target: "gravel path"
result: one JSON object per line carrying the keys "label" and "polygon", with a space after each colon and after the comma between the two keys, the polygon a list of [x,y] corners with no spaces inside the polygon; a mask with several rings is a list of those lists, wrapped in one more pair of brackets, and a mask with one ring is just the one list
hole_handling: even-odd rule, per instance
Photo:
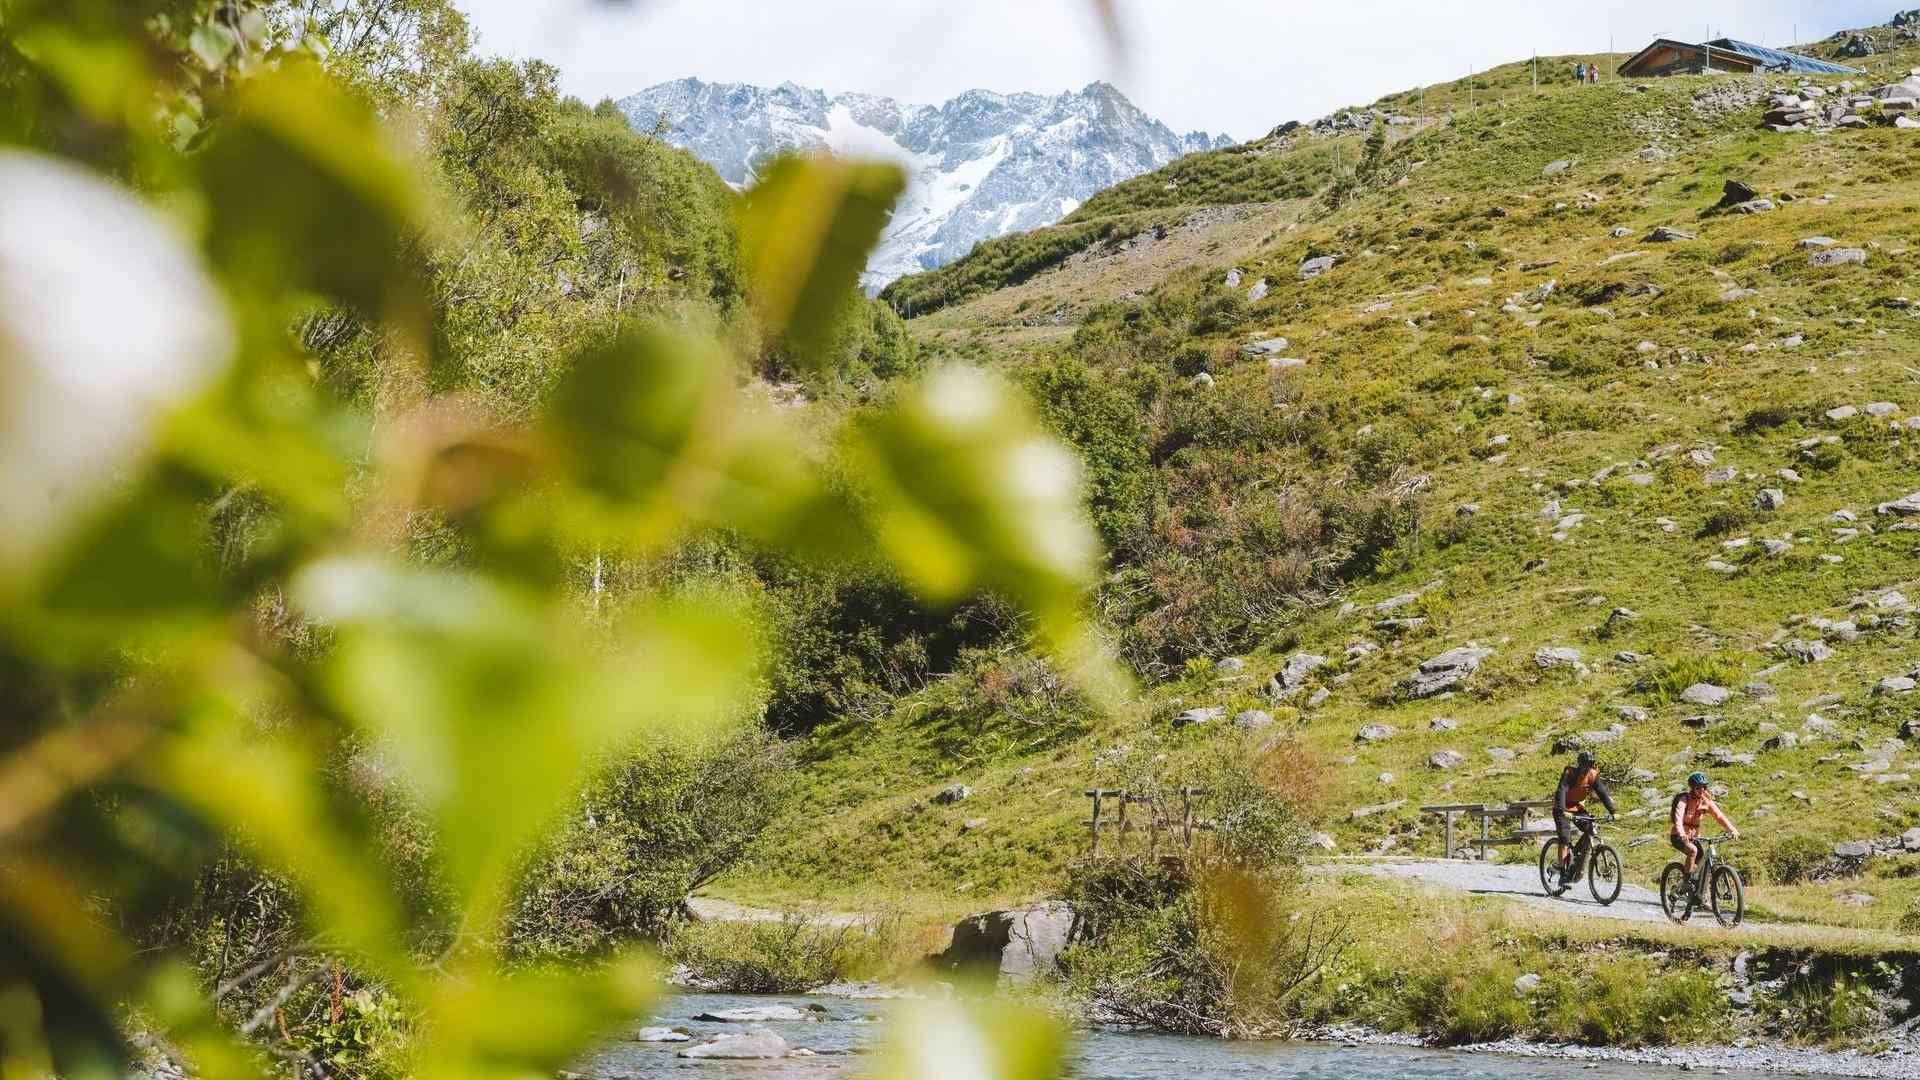
{"label": "gravel path", "polygon": [[[1584,879],[1558,899],[1546,896],[1541,887],[1536,866],[1529,864],[1497,864],[1455,860],[1398,860],[1332,861],[1320,864],[1325,873],[1360,873],[1383,877],[1417,881],[1465,892],[1499,897],[1590,917],[1640,922],[1666,922],[1656,891],[1633,883],[1624,884],[1619,898],[1609,907],[1595,903]],[[1697,912],[1693,922],[1713,926],[1711,912]],[[1766,930],[1765,924],[1743,923],[1743,927]]]}

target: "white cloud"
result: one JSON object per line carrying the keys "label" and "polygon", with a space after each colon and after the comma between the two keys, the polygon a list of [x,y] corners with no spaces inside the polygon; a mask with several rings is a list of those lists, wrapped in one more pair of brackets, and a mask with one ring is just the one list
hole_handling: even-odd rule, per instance
{"label": "white cloud", "polygon": [[1131,44],[1124,61],[1115,62],[1097,28],[1091,0],[457,0],[481,31],[483,51],[550,60],[562,69],[567,90],[589,100],[620,96],[681,76],[772,85],[788,80],[833,91],[863,91],[934,104],[971,88],[1057,92],[1105,78],[1179,131],[1202,129],[1248,139],[1288,119],[1309,119],[1401,89],[1463,77],[1468,70],[1540,55],[1635,49],[1657,35],[1697,39],[1707,32],[1775,45],[1817,39],[1838,29],[1883,23],[1896,0],[1560,0],[1117,0]]}

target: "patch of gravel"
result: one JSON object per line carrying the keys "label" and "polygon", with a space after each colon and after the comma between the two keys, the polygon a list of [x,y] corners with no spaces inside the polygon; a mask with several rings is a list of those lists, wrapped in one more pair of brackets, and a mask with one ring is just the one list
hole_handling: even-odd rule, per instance
{"label": "patch of gravel", "polygon": [[[1731,1071],[1867,1078],[1871,1080],[1912,1080],[1920,1063],[1920,1042],[1908,1037],[1892,1040],[1882,1052],[1869,1054],[1853,1051],[1828,1051],[1759,1043],[1744,1046],[1631,1049],[1540,1043],[1514,1039],[1476,1045],[1445,1047],[1460,1052],[1600,1063],[1633,1064],[1689,1070]],[[1335,1025],[1303,1033],[1303,1037],[1316,1041],[1366,1045],[1438,1046],[1418,1037],[1344,1025]]]}

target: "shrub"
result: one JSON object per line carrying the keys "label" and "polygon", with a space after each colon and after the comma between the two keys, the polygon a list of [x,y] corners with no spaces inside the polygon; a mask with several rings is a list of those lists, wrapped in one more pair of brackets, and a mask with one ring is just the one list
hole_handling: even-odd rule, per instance
{"label": "shrub", "polygon": [[667,962],[685,966],[693,984],[718,992],[749,994],[797,994],[848,978],[892,975],[899,936],[894,921],[885,919],[854,925],[828,922],[789,912],[777,921],[722,921],[677,924],[662,951]]}
{"label": "shrub", "polygon": [[1789,1039],[1807,1042],[1832,1042],[1866,1035],[1881,1027],[1887,1015],[1879,995],[1860,973],[1842,970],[1833,973],[1804,967],[1788,975],[1783,985],[1769,996],[1765,1012],[1771,1016],[1777,1033]]}
{"label": "shrub", "polygon": [[1758,857],[1770,883],[1781,885],[1799,884],[1813,879],[1830,862],[1831,848],[1827,842],[1808,835],[1792,835],[1779,838],[1761,850]]}
{"label": "shrub", "polygon": [[1692,1041],[1708,1034],[1725,1018],[1729,1007],[1712,974],[1697,968],[1667,969],[1643,957],[1621,957],[1579,966],[1561,985],[1546,1013],[1545,1024],[1557,1037],[1595,1046],[1643,1046]]}

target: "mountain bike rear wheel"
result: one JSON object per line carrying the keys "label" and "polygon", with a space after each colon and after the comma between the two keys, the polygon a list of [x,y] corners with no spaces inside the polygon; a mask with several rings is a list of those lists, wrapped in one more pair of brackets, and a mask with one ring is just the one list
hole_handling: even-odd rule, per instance
{"label": "mountain bike rear wheel", "polygon": [[1692,893],[1691,882],[1682,863],[1672,862],[1664,868],[1660,881],[1660,898],[1663,911],[1675,923],[1685,923],[1692,913]]}
{"label": "mountain bike rear wheel", "polygon": [[1560,870],[1563,858],[1567,853],[1566,845],[1556,837],[1548,840],[1543,844],[1539,858],[1539,875],[1541,884],[1546,894],[1551,897],[1559,897],[1569,890],[1570,882],[1563,882]]}

